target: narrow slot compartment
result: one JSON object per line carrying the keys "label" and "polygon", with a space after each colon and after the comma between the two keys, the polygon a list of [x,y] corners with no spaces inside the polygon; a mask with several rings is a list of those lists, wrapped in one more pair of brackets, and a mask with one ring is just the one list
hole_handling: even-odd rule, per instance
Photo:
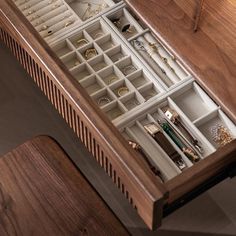
{"label": "narrow slot compartment", "polygon": [[136,72],[138,67],[131,58],[130,56],[123,59],[123,60],[118,62],[115,64],[125,76],[126,76],[135,72],[135,70]]}
{"label": "narrow slot compartment", "polygon": [[88,77],[80,81],[81,86],[86,90],[89,95],[91,95],[99,91],[104,87],[103,85],[97,76],[93,75],[90,77]]}
{"label": "narrow slot compartment", "polygon": [[95,94],[92,95],[92,99],[99,105],[99,107],[107,106],[106,105],[111,103],[115,98],[114,94],[108,89],[104,89],[100,91],[99,91]]}
{"label": "narrow slot compartment", "polygon": [[109,65],[111,64],[111,63],[108,57],[107,56],[102,54],[102,55],[97,56],[88,61],[88,62],[91,67],[95,72],[99,71],[103,69]]}
{"label": "narrow slot compartment", "polygon": [[98,73],[98,74],[102,80],[103,80],[105,84],[109,86],[110,85],[122,79],[124,79],[123,75],[115,66],[111,66],[107,68]]}
{"label": "narrow slot compartment", "polygon": [[116,63],[116,62],[121,60],[122,59],[127,56],[127,54],[123,49],[121,45],[118,45],[108,51],[106,51],[106,55],[114,62],[112,63]]}
{"label": "narrow slot compartment", "polygon": [[90,43],[92,40],[86,31],[82,31],[78,33],[69,38],[69,40],[73,45],[76,49],[80,48]]}
{"label": "narrow slot compartment", "polygon": [[154,84],[149,82],[149,83],[138,89],[139,93],[142,95],[145,100],[146,101],[147,101],[156,96],[159,92],[157,88],[156,88]]}
{"label": "narrow slot compartment", "polygon": [[122,115],[126,112],[126,110],[123,106],[119,101],[115,101],[111,103],[106,106],[102,109],[108,117],[112,121],[116,119]]}
{"label": "narrow slot compartment", "polygon": [[226,144],[236,138],[236,127],[230,119],[220,110],[213,112],[208,116],[201,120],[197,123],[197,127],[206,138],[216,149]]}
{"label": "narrow slot compartment", "polygon": [[[159,115],[163,116],[165,119],[169,120],[174,127],[190,142],[195,149],[201,156],[203,158],[207,157],[209,155],[215,151],[215,149],[211,144],[189,119],[179,108],[173,101],[172,99],[168,97],[166,101],[158,106],[159,107],[157,111],[151,114],[157,121]],[[178,123],[173,123],[174,119]],[[171,114],[173,114],[173,118],[172,118]]]}
{"label": "narrow slot compartment", "polygon": [[73,52],[71,53],[66,55],[60,58],[62,61],[66,66],[69,70],[74,68],[75,67],[79,66],[82,62],[82,60],[78,54],[79,53]]}
{"label": "narrow slot compartment", "polygon": [[137,93],[133,92],[131,93],[126,95],[120,99],[120,100],[126,108],[126,109],[130,111],[131,110],[140,105],[140,104],[145,102],[145,100]]}
{"label": "narrow slot compartment", "polygon": [[96,41],[96,42],[100,48],[104,51],[108,50],[112,48],[117,45],[117,44],[110,34],[108,34],[102,37],[97,40]]}
{"label": "narrow slot compartment", "polygon": [[194,82],[194,83],[188,85],[178,91],[172,96],[173,100],[176,104],[185,114],[191,121],[197,120],[199,117],[203,116],[216,109],[218,107],[217,106],[205,92]]}
{"label": "narrow slot compartment", "polygon": [[80,65],[79,66],[72,70],[71,69],[71,73],[78,82],[79,82],[86,77],[92,74],[93,73],[90,67],[84,63]]}
{"label": "narrow slot compartment", "polygon": [[69,53],[73,51],[73,47],[69,41],[68,40],[64,40],[66,41],[63,41],[54,46],[51,47],[54,52],[55,52],[58,57],[61,57],[68,54]]}
{"label": "narrow slot compartment", "polygon": [[146,85],[149,81],[149,80],[145,74],[144,74],[143,70],[139,69],[141,70],[139,70],[132,74],[128,76],[127,77],[127,78],[132,84],[135,88],[140,88],[142,86]]}

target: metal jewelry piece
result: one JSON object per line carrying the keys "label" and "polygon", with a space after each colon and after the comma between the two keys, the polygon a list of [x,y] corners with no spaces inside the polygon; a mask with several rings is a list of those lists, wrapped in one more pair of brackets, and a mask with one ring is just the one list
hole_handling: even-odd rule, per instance
{"label": "metal jewelry piece", "polygon": [[98,103],[99,106],[102,106],[107,104],[111,102],[111,101],[108,97],[104,96],[104,97],[99,98]]}
{"label": "metal jewelry piece", "polygon": [[65,28],[74,23],[75,22],[70,20],[64,23],[66,24],[64,26]]}
{"label": "metal jewelry piece", "polygon": [[164,113],[169,120],[178,127],[182,129],[186,134],[190,140],[190,141],[195,148],[201,153],[203,153],[204,152],[199,142],[191,133],[188,129],[183,123],[178,113],[174,110],[170,108],[167,108],[164,112]]}
{"label": "metal jewelry piece", "polygon": [[129,89],[126,87],[123,87],[119,88],[117,92],[120,97],[123,96],[129,92]]}
{"label": "metal jewelry piece", "polygon": [[88,44],[89,42],[84,38],[77,40],[76,43],[78,47],[82,47],[84,45]]}
{"label": "metal jewelry piece", "polygon": [[224,146],[229,143],[233,140],[233,138],[230,133],[228,129],[224,126],[221,124],[217,124],[211,128],[211,132],[213,137],[214,142],[215,142],[221,146],[221,147]]}
{"label": "metal jewelry piece", "polygon": [[28,12],[26,16],[28,16],[36,12],[34,11],[36,10],[32,10],[28,11]]}
{"label": "metal jewelry piece", "polygon": [[173,141],[182,151],[187,157],[187,158],[193,162],[196,162],[200,160],[200,158],[198,154],[194,149],[189,146],[187,146],[179,136],[171,127],[166,120],[158,120],[158,122],[162,128],[166,133]]}
{"label": "metal jewelry piece", "polygon": [[86,59],[87,60],[88,60],[96,56],[97,54],[98,56],[98,53],[96,49],[94,48],[89,48],[91,49],[87,49],[84,54]]}
{"label": "metal jewelry piece", "polygon": [[96,38],[100,37],[104,35],[104,33],[100,32],[99,32],[95,34],[94,38]]}
{"label": "metal jewelry piece", "polygon": [[178,167],[181,171],[182,170],[187,167],[184,161],[179,153],[175,149],[163,133],[163,130],[160,125],[154,123],[150,123],[146,125],[144,125],[144,127],[147,132],[159,145],[166,153],[171,159]]}
{"label": "metal jewelry piece", "polygon": [[137,142],[130,140],[128,140],[128,143],[132,148],[133,149],[140,153],[143,158],[146,162],[153,173],[160,178],[162,182],[164,182],[163,177],[160,171],[160,170],[157,169],[149,160],[143,149]]}
{"label": "metal jewelry piece", "polygon": [[122,72],[125,74],[123,75],[127,75],[135,71],[136,69],[137,68],[132,65],[131,65],[124,67],[122,70]]}
{"label": "metal jewelry piece", "polygon": [[108,85],[109,85],[115,81],[119,79],[117,78],[119,77],[113,76],[112,77],[108,79]]}

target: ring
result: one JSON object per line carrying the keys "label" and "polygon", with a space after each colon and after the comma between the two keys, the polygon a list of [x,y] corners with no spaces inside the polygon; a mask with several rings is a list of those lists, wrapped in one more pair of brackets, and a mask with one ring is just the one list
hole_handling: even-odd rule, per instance
{"label": "ring", "polygon": [[109,86],[111,83],[114,83],[112,82],[118,80],[118,77],[114,76],[111,76],[113,77],[109,78],[108,82]]}
{"label": "ring", "polygon": [[130,66],[125,66],[127,67],[123,68],[123,72],[126,76],[127,75],[131,73],[137,69],[132,65],[128,65]]}
{"label": "ring", "polygon": [[95,38],[96,38],[100,37],[104,35],[102,32],[98,32],[100,33],[96,33],[94,37]]}
{"label": "ring", "polygon": [[102,106],[111,102],[111,100],[107,97],[101,97],[98,101],[98,105]]}
{"label": "ring", "polygon": [[84,54],[87,61],[88,60],[92,58],[98,54],[96,49],[94,48],[89,48],[91,49],[87,49]]}
{"label": "ring", "polygon": [[82,39],[76,41],[76,42],[79,48],[80,47],[84,45],[89,43],[88,42],[86,39],[82,38]]}
{"label": "ring", "polygon": [[53,33],[52,29],[51,31],[50,29],[47,33],[48,35],[52,35]]}
{"label": "ring", "polygon": [[130,90],[126,87],[122,87],[118,89],[118,92],[117,92],[120,97],[128,93],[129,91]]}
{"label": "ring", "polygon": [[74,23],[73,21],[69,20],[70,21],[66,22],[64,26],[65,28]]}

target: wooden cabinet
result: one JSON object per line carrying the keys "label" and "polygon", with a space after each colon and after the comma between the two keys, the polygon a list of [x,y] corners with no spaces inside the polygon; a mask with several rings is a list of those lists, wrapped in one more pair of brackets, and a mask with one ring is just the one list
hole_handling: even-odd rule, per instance
{"label": "wooden cabinet", "polygon": [[[0,15],[1,37],[47,97],[114,182],[151,230],[160,226],[162,217],[229,175],[229,170],[235,162],[236,156],[236,122],[234,110],[229,110],[235,100],[226,102],[220,100],[220,89],[209,80],[197,75],[178,55],[162,36],[169,36],[158,31],[158,25],[148,15],[149,7],[145,8],[141,2],[127,1],[133,9],[146,23],[136,18],[124,2],[107,0],[103,4],[99,1],[94,5],[62,0],[54,1],[21,0],[0,2]],[[166,149],[149,134],[146,125],[154,124],[162,130],[161,140],[166,139],[170,146]],[[183,135],[179,128],[166,117],[167,107],[177,112],[180,120],[188,132]],[[137,152],[129,144],[130,139],[140,145],[142,151]],[[163,124],[168,124],[175,135],[164,131]],[[198,150],[190,137],[194,137],[202,150]],[[164,1],[154,4],[157,9],[165,6]],[[171,148],[178,160],[167,155]],[[192,156],[196,156],[200,160],[195,163]],[[185,151],[186,147],[191,148],[191,153]],[[217,142],[216,134],[222,136]],[[146,25],[155,30],[153,33]],[[227,85],[232,82],[228,78]],[[156,174],[160,170],[160,178]],[[223,134],[227,139],[222,140]]]}

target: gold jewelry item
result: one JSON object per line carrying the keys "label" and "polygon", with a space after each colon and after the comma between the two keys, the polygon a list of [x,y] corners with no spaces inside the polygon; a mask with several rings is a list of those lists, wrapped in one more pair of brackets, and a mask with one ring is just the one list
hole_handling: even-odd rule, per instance
{"label": "gold jewelry item", "polygon": [[233,138],[230,133],[228,129],[222,125],[221,124],[217,124],[211,128],[211,132],[213,137],[214,142],[215,142],[221,146],[221,147],[224,146],[229,143],[233,140]]}
{"label": "gold jewelry item", "polygon": [[123,96],[129,92],[129,89],[128,88],[124,86],[124,87],[119,88],[117,92],[117,93],[120,97]]}
{"label": "gold jewelry item", "polygon": [[108,84],[109,85],[115,81],[118,80],[118,77],[114,76],[113,75],[110,79],[109,77]]}
{"label": "gold jewelry item", "polygon": [[78,47],[82,47],[84,45],[88,44],[89,42],[84,38],[77,40],[76,43]]}
{"label": "gold jewelry item", "polygon": [[100,32],[98,33],[96,33],[94,37],[95,38],[96,38],[100,37],[104,35],[104,33]]}
{"label": "gold jewelry item", "polygon": [[27,16],[31,15],[31,14],[35,13],[35,10],[30,10],[29,12],[28,10]]}
{"label": "gold jewelry item", "polygon": [[108,97],[104,96],[104,97],[99,98],[98,103],[99,106],[102,106],[111,102],[111,101]]}
{"label": "gold jewelry item", "polygon": [[65,23],[64,28],[65,28],[74,23],[75,22],[70,20],[66,22]]}
{"label": "gold jewelry item", "polygon": [[135,71],[137,69],[132,65],[130,65],[125,67],[124,66],[123,70],[122,70],[125,75],[127,75]]}
{"label": "gold jewelry item", "polygon": [[98,55],[98,53],[96,49],[94,48],[89,48],[91,49],[87,49],[84,54],[87,61],[88,60],[92,58],[97,55]]}

